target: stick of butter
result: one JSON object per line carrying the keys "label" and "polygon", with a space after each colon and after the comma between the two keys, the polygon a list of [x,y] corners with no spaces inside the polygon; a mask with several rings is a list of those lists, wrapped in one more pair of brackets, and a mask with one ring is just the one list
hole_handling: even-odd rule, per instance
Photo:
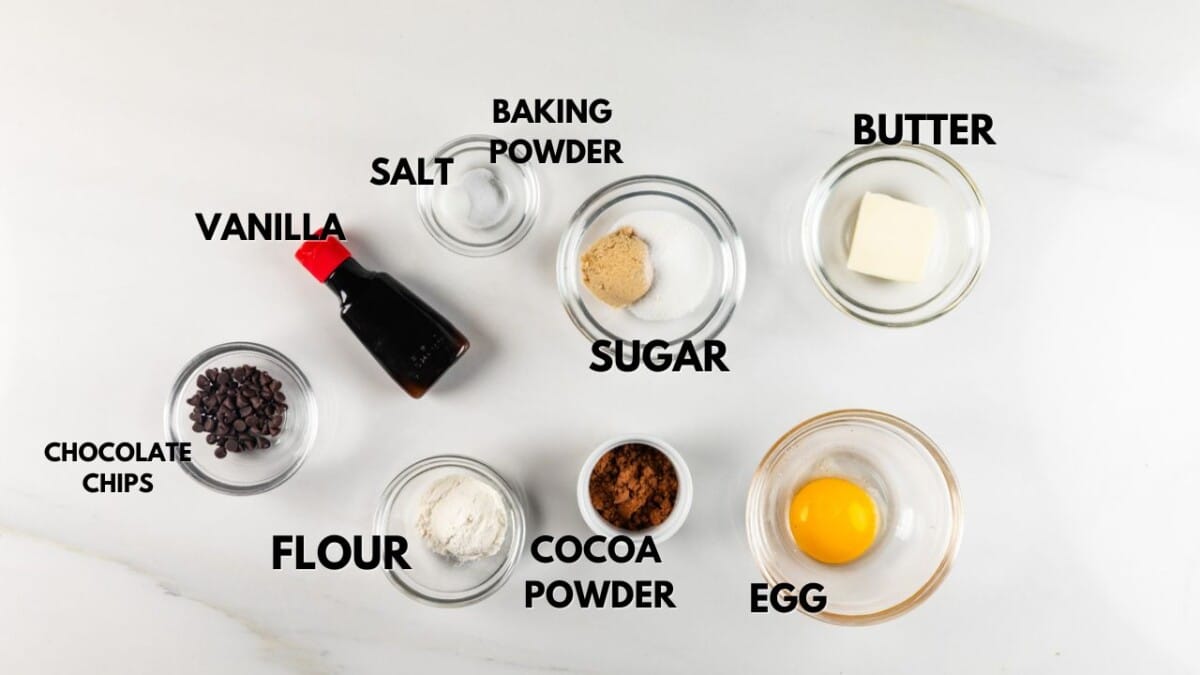
{"label": "stick of butter", "polygon": [[896,281],[917,282],[923,280],[938,217],[934,210],[881,194],[868,192],[862,197],[853,235],[847,265],[850,270],[873,276]]}

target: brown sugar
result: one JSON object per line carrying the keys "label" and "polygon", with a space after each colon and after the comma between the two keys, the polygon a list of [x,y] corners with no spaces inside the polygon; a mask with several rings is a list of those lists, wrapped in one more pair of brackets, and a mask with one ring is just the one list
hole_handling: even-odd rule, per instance
{"label": "brown sugar", "polygon": [[592,505],[603,519],[615,527],[630,531],[640,531],[660,525],[673,511],[679,487],[678,476],[669,458],[656,448],[640,443],[629,443],[617,447],[604,454],[595,465],[589,480],[589,494]]}
{"label": "brown sugar", "polygon": [[613,307],[623,308],[637,301],[650,289],[653,279],[647,244],[637,236],[631,227],[625,225],[593,243],[582,255],[580,259],[582,282],[596,298]]}

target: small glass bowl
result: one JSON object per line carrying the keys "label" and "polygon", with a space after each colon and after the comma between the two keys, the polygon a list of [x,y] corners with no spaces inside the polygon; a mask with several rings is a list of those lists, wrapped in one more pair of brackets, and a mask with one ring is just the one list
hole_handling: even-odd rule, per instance
{"label": "small glass bowl", "polygon": [[[681,454],[663,440],[648,436],[630,436],[611,439],[597,447],[586,459],[581,469],[577,484],[577,500],[582,517],[591,530],[597,534],[607,536],[628,535],[637,537],[652,536],[656,543],[662,543],[675,534],[683,525],[690,511],[693,498],[693,483],[689,469]],[[597,462],[610,450],[629,443],[644,444],[659,450],[671,461],[678,480],[678,491],[673,509],[666,519],[656,527],[638,531],[623,530],[612,525],[599,514],[591,503],[590,492],[590,479]]]}
{"label": "small glass bowl", "polygon": [[[521,555],[525,538],[525,509],[521,494],[486,464],[467,457],[454,455],[428,457],[408,467],[395,477],[384,491],[376,514],[374,528],[377,535],[401,535],[409,542],[405,558],[412,568],[383,570],[394,585],[410,597],[429,605],[444,607],[459,607],[476,603],[495,593],[511,576]],[[492,486],[501,495],[508,517],[508,527],[500,553],[486,558],[460,563],[436,554],[426,547],[416,527],[419,501],[432,482],[445,476],[466,473]]]}
{"label": "small glass bowl", "polygon": [[[216,491],[234,495],[252,495],[276,488],[296,473],[305,460],[316,438],[318,413],[315,396],[306,377],[292,361],[279,352],[263,345],[249,342],[230,342],[212,347],[200,353],[185,365],[173,384],[166,403],[164,419],[166,434],[172,442],[191,442],[191,460],[178,462],[182,469],[199,482]],[[281,431],[268,449],[229,454],[223,458],[216,458],[214,448],[205,441],[205,433],[192,431],[191,406],[185,401],[197,391],[196,378],[209,368],[236,367],[250,364],[266,371],[281,383],[288,406]]]}
{"label": "small glass bowl", "polygon": [[[768,584],[790,583],[797,589],[810,582],[822,583],[827,601],[826,610],[811,616],[829,623],[860,626],[895,618],[922,603],[940,586],[953,564],[961,538],[962,512],[957,483],[945,458],[935,444],[917,428],[893,416],[870,410],[839,410],[815,417],[790,430],[770,449],[755,472],[747,499],[746,524],[751,552]],[[789,509],[792,496],[812,479],[831,476],[848,479],[864,488],[875,502],[879,515],[877,536],[870,549],[858,559],[844,564],[824,564],[809,557],[796,546],[789,527]]]}
{"label": "small glass bowl", "polygon": [[[573,323],[589,341],[607,340],[661,339],[675,346],[686,340],[700,341],[716,337],[728,322],[745,286],[745,259],[741,239],[728,215],[714,199],[694,185],[666,176],[645,175],[626,178],[601,188],[580,206],[563,236],[558,250],[557,281],[564,307]],[[626,310],[610,307],[594,297],[583,285],[579,257],[593,243],[610,232],[626,216],[637,211],[667,211],[683,217],[700,227],[711,246],[713,276],[706,298],[689,315],[670,321],[648,321],[639,319]]]}
{"label": "small glass bowl", "polygon": [[[490,154],[490,142],[498,138],[486,135],[470,135],[453,140],[436,151],[434,158],[453,158],[454,162],[447,168],[446,185],[442,185],[442,169],[430,161],[434,185],[420,185],[417,195],[420,216],[428,232],[447,249],[464,256],[477,257],[492,256],[512,248],[526,236],[536,220],[540,198],[539,182],[530,163],[515,163],[504,154],[492,164]],[[490,187],[495,191],[493,195],[500,203],[492,217],[482,221],[469,218],[471,204],[468,193],[462,188],[464,177],[484,178],[475,182],[477,189]]]}
{"label": "small glass bowl", "polygon": [[[865,322],[888,327],[918,326],[945,314],[960,304],[976,283],[986,259],[989,240],[989,220],[979,189],[963,167],[934,147],[907,144],[873,145],[853,150],[836,162],[818,181],[807,200],[801,232],[804,259],[821,292],[842,311]],[[880,193],[934,209],[940,217],[923,281],[913,283],[890,281],[849,270],[847,262],[860,200],[866,192]]]}

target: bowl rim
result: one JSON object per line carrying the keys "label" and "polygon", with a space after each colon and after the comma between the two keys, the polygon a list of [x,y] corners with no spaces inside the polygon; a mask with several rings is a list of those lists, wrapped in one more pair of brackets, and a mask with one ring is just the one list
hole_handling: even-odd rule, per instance
{"label": "bowl rim", "polygon": [[[643,434],[629,434],[610,438],[596,447],[583,462],[577,481],[577,502],[583,520],[595,534],[611,537],[622,535],[634,537],[652,536],[656,544],[667,541],[681,529],[692,507],[694,487],[689,467],[681,454],[667,442],[655,436]],[[600,458],[617,447],[629,443],[638,443],[650,446],[661,452],[671,461],[679,483],[679,489],[674,507],[666,519],[656,527],[635,531],[620,529],[604,520],[596,511],[590,500],[590,477]]]}
{"label": "bowl rim", "polygon": [[[875,143],[855,148],[843,155],[816,179],[806,200],[801,226],[801,245],[806,266],[817,287],[827,300],[845,314],[869,324],[890,328],[912,327],[928,323],[948,313],[960,305],[975,287],[987,262],[990,244],[990,220],[985,202],[978,186],[964,167],[946,153],[935,147],[904,141],[896,144]],[[919,311],[925,304],[894,313],[877,312],[844,300],[838,289],[822,273],[814,250],[818,216],[816,206],[822,195],[829,192],[829,184],[833,176],[846,174],[864,161],[864,156],[872,161],[887,158],[886,153],[894,153],[897,147],[922,153],[946,165],[963,180],[965,186],[974,198],[974,209],[978,215],[979,242],[977,255],[969,275],[961,274],[952,279],[952,284],[967,276],[967,281],[960,291],[946,303],[928,315],[920,315]],[[870,154],[885,153],[884,157],[871,158]]]}
{"label": "bowl rim", "polygon": [[747,498],[745,514],[746,533],[751,554],[760,573],[769,584],[785,582],[772,577],[755,545],[754,533],[761,529],[755,521],[755,503],[765,481],[765,468],[784,447],[800,435],[822,425],[864,420],[892,426],[914,438],[936,463],[944,478],[951,507],[951,533],[941,560],[925,582],[907,598],[889,607],[867,614],[840,614],[827,611],[811,614],[797,608],[798,612],[830,624],[863,626],[879,623],[905,614],[921,604],[933,594],[946,578],[956,559],[961,542],[963,523],[963,510],[956,478],[945,456],[934,442],[918,428],[896,416],[876,410],[860,408],[832,410],[812,417],[796,425],[783,434],[770,448],[755,468]]}
{"label": "bowl rim", "polygon": [[374,520],[374,534],[389,535],[389,525],[395,503],[401,491],[409,482],[428,471],[450,467],[472,471],[489,480],[500,493],[512,511],[511,534],[512,543],[499,570],[478,586],[445,598],[431,596],[408,584],[392,570],[381,569],[391,584],[409,597],[429,606],[455,608],[475,604],[494,594],[511,578],[523,553],[526,534],[526,508],[522,491],[485,463],[468,456],[457,454],[438,454],[416,461],[403,469],[390,481],[381,494]]}
{"label": "bowl rim", "polygon": [[574,212],[560,240],[557,251],[556,274],[560,299],[570,320],[584,337],[591,342],[612,338],[624,339],[606,332],[583,308],[582,294],[577,287],[577,246],[581,243],[584,229],[595,219],[595,215],[588,217],[591,209],[612,193],[632,186],[660,184],[688,194],[694,208],[704,206],[712,210],[720,224],[715,233],[720,247],[726,249],[730,260],[729,281],[709,316],[693,330],[668,342],[669,346],[674,347],[686,340],[695,341],[714,339],[721,334],[731,320],[744,291],[746,276],[746,263],[744,246],[739,231],[726,210],[708,193],[688,181],[660,174],[639,174],[610,182],[590,194]]}
{"label": "bowl rim", "polygon": [[276,364],[297,382],[305,409],[305,414],[309,417],[308,428],[299,450],[286,470],[268,479],[249,485],[234,485],[218,479],[203,470],[190,460],[176,460],[184,472],[203,485],[218,492],[236,496],[248,496],[273,490],[289,480],[303,465],[315,443],[318,420],[318,408],[315,395],[308,379],[296,364],[284,354],[263,344],[250,341],[231,341],[212,346],[200,352],[183,366],[172,385],[164,407],[164,427],[166,435],[172,442],[179,442],[181,437],[174,423],[176,402],[184,400],[182,394],[205,364],[216,358],[230,353],[242,351],[252,352]]}
{"label": "bowl rim", "polygon": [[[428,233],[445,248],[455,253],[468,257],[490,257],[506,251],[514,247],[526,237],[533,227],[540,212],[541,197],[540,183],[536,172],[529,162],[518,163],[504,157],[521,172],[526,199],[520,220],[510,233],[492,242],[481,244],[465,242],[449,233],[433,211],[433,194],[437,186],[421,185],[417,191],[417,209],[421,220]],[[431,159],[441,157],[449,153],[475,150],[479,144],[486,148],[492,140],[504,140],[497,136],[486,134],[470,134],[447,141],[431,155]]]}

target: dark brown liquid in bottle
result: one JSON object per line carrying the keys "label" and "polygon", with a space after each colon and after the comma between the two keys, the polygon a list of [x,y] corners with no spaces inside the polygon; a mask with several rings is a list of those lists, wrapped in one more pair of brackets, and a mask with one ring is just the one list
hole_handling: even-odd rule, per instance
{"label": "dark brown liquid in bottle", "polygon": [[365,269],[352,257],[340,264],[324,283],[340,297],[342,319],[390,376],[412,397],[419,398],[468,350],[469,342],[448,320],[389,275]]}

